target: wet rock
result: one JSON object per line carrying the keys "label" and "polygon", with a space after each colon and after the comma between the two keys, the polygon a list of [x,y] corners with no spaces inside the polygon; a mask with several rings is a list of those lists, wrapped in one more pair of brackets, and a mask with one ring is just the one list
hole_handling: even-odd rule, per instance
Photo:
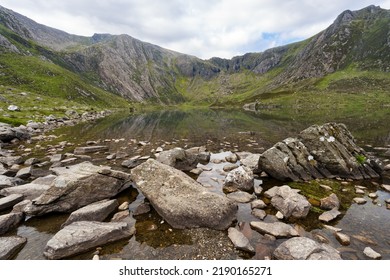
{"label": "wet rock", "polygon": [[346,246],[350,245],[350,237],[347,235],[339,232],[335,232],[335,236],[337,240],[338,240],[341,245]]}
{"label": "wet rock", "polygon": [[[356,145],[355,140],[344,124],[328,123],[321,126],[314,125],[302,131],[297,138],[288,138],[283,141],[276,144],[270,149],[261,154],[259,161],[259,168],[278,180],[307,181],[319,178],[331,178],[338,177],[348,179],[367,179],[379,177],[383,167],[382,163],[376,158],[370,158],[364,150]],[[367,158],[362,165],[356,158],[361,157]]]}
{"label": "wet rock", "polygon": [[252,170],[252,172],[256,174],[260,173],[260,171],[258,167],[259,157],[260,159],[260,154],[251,154],[242,159],[240,159],[240,163],[241,162],[243,166],[247,167]]}
{"label": "wet rock", "polygon": [[10,214],[1,215],[0,218],[0,235],[1,235],[17,227],[22,221],[24,217],[25,216],[21,213],[8,213]]}
{"label": "wet rock", "polygon": [[228,236],[236,248],[242,250],[253,253],[255,250],[248,240],[241,232],[236,229],[232,227],[228,229]]}
{"label": "wet rock", "polygon": [[227,229],[235,218],[237,210],[237,205],[225,196],[211,192],[188,176],[181,171],[152,159],[149,160],[137,167],[131,170],[131,176],[138,188],[150,202],[154,209],[174,228],[183,228],[206,227],[214,229]]}
{"label": "wet rock", "polygon": [[378,198],[378,194],[375,192],[373,193],[369,193],[369,195],[368,196],[373,199]]}
{"label": "wet rock", "polygon": [[267,214],[264,210],[258,209],[253,209],[251,213],[254,216],[260,219],[260,220],[264,220],[264,219],[267,215]]}
{"label": "wet rock", "polygon": [[60,259],[81,253],[112,242],[131,237],[134,233],[134,228],[130,227],[127,223],[106,223],[90,221],[78,221],[80,222],[75,222],[65,227],[53,236],[48,242],[44,250],[44,255],[49,259]]}
{"label": "wet rock", "polygon": [[248,192],[239,191],[238,191],[231,193],[227,194],[227,197],[232,200],[238,203],[247,203],[252,201],[257,198],[256,197],[255,195],[247,193]]}
{"label": "wet rock", "polygon": [[338,217],[340,214],[341,216],[341,212],[338,211],[337,208],[335,208],[331,210],[323,213],[319,216],[319,220],[323,222],[328,222],[332,221]]}
{"label": "wet rock", "polygon": [[283,260],[341,260],[339,252],[335,249],[325,244],[319,243],[311,239],[304,237],[294,237],[284,242],[276,248],[273,254],[276,259]]}
{"label": "wet rock", "polygon": [[61,227],[63,227],[77,221],[96,221],[101,222],[105,220],[111,213],[115,211],[118,206],[118,203],[116,199],[111,200],[105,200],[96,202],[81,208],[71,213],[69,217]]}
{"label": "wet rock", "polygon": [[354,202],[358,204],[364,204],[368,201],[366,199],[357,197],[353,199]]}
{"label": "wet rock", "polygon": [[306,217],[309,212],[311,205],[305,197],[297,193],[297,190],[291,189],[288,185],[278,187],[278,186],[272,188],[265,193],[266,197],[271,197],[271,204],[285,216],[283,217],[290,218],[288,217],[302,218]]}
{"label": "wet rock", "polygon": [[228,162],[232,163],[236,163],[238,160],[238,159],[237,155],[233,153],[233,154],[230,155],[225,157],[225,160]]}
{"label": "wet rock", "polygon": [[241,166],[229,172],[226,177],[224,183],[223,187],[224,191],[228,192],[232,192],[238,190],[245,191],[249,191],[247,192],[253,191],[254,185],[254,179],[252,171],[249,168]]}
{"label": "wet rock", "polygon": [[83,147],[79,147],[75,148],[74,153],[74,154],[79,155],[81,154],[92,153],[104,151],[108,151],[109,150],[108,146],[87,146]]}
{"label": "wet rock", "polygon": [[326,210],[330,210],[336,208],[338,209],[340,206],[340,202],[336,194],[333,193],[327,197],[320,200],[320,208]]}
{"label": "wet rock", "polygon": [[201,147],[202,148],[193,148],[186,150],[180,148],[176,148],[166,151],[164,151],[158,154],[157,159],[159,162],[173,167],[180,170],[185,171],[189,171],[196,168],[198,163],[207,164],[210,159],[210,154],[205,148]]}
{"label": "wet rock", "polygon": [[53,171],[58,176],[49,188],[39,197],[33,200],[32,204],[25,208],[25,213],[32,216],[41,215],[52,212],[71,212],[92,203],[113,197],[130,186],[130,175],[123,172],[112,170],[108,167],[100,166],[96,166],[88,162],[84,162],[73,166],[54,168]]}
{"label": "wet rock", "polygon": [[380,259],[382,257],[381,254],[380,254],[375,251],[370,247],[366,247],[363,252],[365,256],[366,256],[371,259]]}
{"label": "wet rock", "polygon": [[145,214],[150,212],[151,211],[150,204],[148,203],[143,203],[139,205],[135,210],[133,214],[135,216]]}
{"label": "wet rock", "polygon": [[5,209],[11,208],[16,204],[22,201],[23,199],[23,195],[17,194],[13,194],[2,198],[0,198],[0,211],[7,210]]}
{"label": "wet rock", "polygon": [[18,194],[23,196],[24,198],[25,199],[32,200],[40,196],[41,195],[50,188],[48,185],[29,183],[30,184],[26,184],[0,190],[0,195],[7,196],[14,194]]}
{"label": "wet rock", "polygon": [[280,222],[269,223],[257,221],[255,222],[250,222],[251,227],[257,231],[263,234],[270,234],[278,238],[287,237],[299,236],[298,232],[290,225]]}
{"label": "wet rock", "polygon": [[255,200],[251,202],[251,208],[254,209],[263,209],[267,207],[267,206],[263,200],[257,199],[259,200]]}
{"label": "wet rock", "polygon": [[119,222],[123,221],[128,218],[130,217],[130,211],[128,210],[123,210],[125,211],[121,211],[117,213],[112,217],[111,222]]}
{"label": "wet rock", "polygon": [[330,230],[334,232],[339,232],[343,230],[341,228],[337,228],[329,225],[323,225],[323,227]]}
{"label": "wet rock", "polygon": [[8,237],[0,237],[0,260],[6,260],[10,259],[18,253],[23,247],[26,244],[27,240],[25,237],[15,236],[10,236]]}
{"label": "wet rock", "polygon": [[223,168],[224,171],[227,172],[231,171],[239,167],[237,164],[229,163],[231,164],[226,164]]}

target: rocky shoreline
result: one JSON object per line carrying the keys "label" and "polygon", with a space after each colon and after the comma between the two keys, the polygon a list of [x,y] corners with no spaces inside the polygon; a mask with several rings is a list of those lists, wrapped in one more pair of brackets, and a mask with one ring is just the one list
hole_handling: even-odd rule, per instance
{"label": "rocky shoreline", "polygon": [[[74,147],[73,153],[62,153],[60,148],[44,158],[29,157],[27,149],[22,157],[13,150],[1,150],[0,161],[0,243],[14,244],[11,246],[1,246],[0,259],[13,259],[29,240],[15,234],[17,228],[33,217],[39,218],[56,213],[70,214],[67,220],[60,226],[41,252],[48,259],[62,259],[95,250],[94,259],[104,258],[100,248],[119,240],[128,240],[137,234],[137,218],[156,212],[162,224],[167,224],[167,234],[181,230],[194,232],[200,229],[215,230],[224,234],[226,252],[236,252],[235,258],[276,259],[342,259],[352,239],[362,239],[362,236],[349,236],[331,224],[346,212],[346,204],[365,204],[367,195],[374,202],[377,198],[377,192],[357,184],[356,180],[377,180],[389,173],[390,167],[357,146],[353,137],[343,124],[328,123],[322,126],[313,126],[303,131],[295,138],[288,138],[260,154],[224,152],[216,156],[202,147],[165,149],[161,147],[153,148],[151,156],[129,155],[122,150],[112,151],[106,145],[91,141],[84,146]],[[12,128],[2,125],[1,134],[14,133],[15,138],[2,136],[2,142],[34,141],[30,134],[40,134],[43,130],[65,125],[71,125],[79,121],[103,117],[106,113],[101,112],[97,115],[79,116],[71,120],[49,120],[43,125],[29,125],[25,128]],[[321,194],[310,198],[306,192],[285,184],[266,186],[262,183],[269,178],[290,182],[315,183]],[[308,231],[298,224],[314,214],[327,234],[313,230]],[[145,198],[141,204],[136,205],[129,199],[122,203],[118,197],[128,190],[136,190]],[[359,254],[374,259],[381,258],[376,245],[368,242]],[[376,188],[389,192],[390,186],[373,181]],[[332,235],[339,244],[335,247],[327,235]],[[158,225],[150,224],[148,231],[158,230]],[[138,147],[145,147],[149,143],[137,141]],[[110,166],[113,160],[120,162],[120,167]],[[29,137],[20,136],[26,130]],[[349,192],[348,200],[343,196]],[[385,202],[388,210],[390,201]],[[332,182],[327,186],[324,182]]]}

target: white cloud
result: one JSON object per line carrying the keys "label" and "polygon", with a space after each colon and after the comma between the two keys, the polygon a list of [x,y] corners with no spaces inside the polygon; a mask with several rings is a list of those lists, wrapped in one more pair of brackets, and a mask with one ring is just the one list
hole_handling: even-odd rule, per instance
{"label": "white cloud", "polygon": [[[360,9],[372,4],[372,0],[364,0],[358,1],[348,0],[344,1],[334,0],[323,1],[317,0],[286,0],[282,1],[266,0],[220,0],[216,1],[202,0],[173,0],[169,1],[145,0],[74,0],[61,1],[40,0],[1,0],[0,5],[25,15],[43,24],[75,34],[89,36],[95,33],[128,34],[133,37],[184,53],[195,55],[204,58],[217,56],[229,58],[247,52],[261,51],[267,48],[307,38],[314,35],[331,24],[340,13],[347,9],[353,10]],[[385,0],[374,3],[384,8],[390,9],[390,0]],[[273,38],[268,38],[263,34],[273,34]]]}

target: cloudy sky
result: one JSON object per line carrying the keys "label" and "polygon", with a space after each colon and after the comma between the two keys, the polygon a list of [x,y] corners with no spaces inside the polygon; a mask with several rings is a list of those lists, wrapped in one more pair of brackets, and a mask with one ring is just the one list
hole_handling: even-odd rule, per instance
{"label": "cloudy sky", "polygon": [[249,52],[259,52],[274,46],[278,46],[308,38],[329,26],[341,12],[348,9],[357,10],[373,4],[390,10],[390,0],[357,0],[278,0],[151,0],[66,0],[62,1],[44,0],[0,0],[0,5],[22,14],[40,23],[63,30],[69,33],[80,35],[91,36],[96,33],[127,34],[144,41],[159,45],[166,48],[207,59],[214,56],[229,58]]}

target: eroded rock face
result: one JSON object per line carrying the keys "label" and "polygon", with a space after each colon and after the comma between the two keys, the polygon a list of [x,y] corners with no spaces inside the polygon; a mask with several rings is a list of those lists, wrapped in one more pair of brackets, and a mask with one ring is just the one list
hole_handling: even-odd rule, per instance
{"label": "eroded rock face", "polygon": [[259,162],[259,168],[275,178],[281,180],[304,181],[320,178],[330,178],[339,177],[349,179],[367,179],[379,177],[382,171],[383,165],[378,159],[370,158],[363,149],[356,145],[355,140],[344,124],[328,123],[320,126],[314,125],[302,131],[297,138],[288,138],[283,141],[276,144],[271,148],[260,155]]}
{"label": "eroded rock face", "polygon": [[304,237],[294,237],[282,243],[273,253],[275,258],[281,260],[341,260],[339,252],[335,249],[325,244],[321,244],[311,239]]}
{"label": "eroded rock face", "polygon": [[291,189],[288,185],[278,187],[278,186],[272,188],[265,193],[266,197],[271,198],[271,204],[278,210],[282,213],[284,217],[288,218],[292,216],[296,218],[303,218],[307,216],[311,207],[311,205],[306,198],[298,193],[297,190]]}
{"label": "eroded rock face", "polygon": [[41,215],[52,212],[71,212],[94,202],[113,197],[130,186],[130,175],[126,173],[112,170],[107,167],[102,167],[96,166],[88,162],[84,162],[73,166],[54,168],[53,169],[57,176],[48,190],[47,190],[40,196],[32,201],[32,204],[27,206],[24,210],[26,214],[32,216]]}
{"label": "eroded rock face", "polygon": [[174,228],[188,228],[207,227],[213,229],[223,230],[228,228],[236,217],[237,205],[225,196],[211,192],[188,176],[181,171],[152,159],[149,160],[135,168],[131,172],[131,176],[138,188],[150,202],[156,211]]}
{"label": "eroded rock face", "polygon": [[62,229],[49,240],[44,251],[44,255],[49,259],[60,259],[81,253],[112,242],[130,237],[134,234],[134,229],[126,223],[107,223],[88,221],[79,221],[71,224]]}

